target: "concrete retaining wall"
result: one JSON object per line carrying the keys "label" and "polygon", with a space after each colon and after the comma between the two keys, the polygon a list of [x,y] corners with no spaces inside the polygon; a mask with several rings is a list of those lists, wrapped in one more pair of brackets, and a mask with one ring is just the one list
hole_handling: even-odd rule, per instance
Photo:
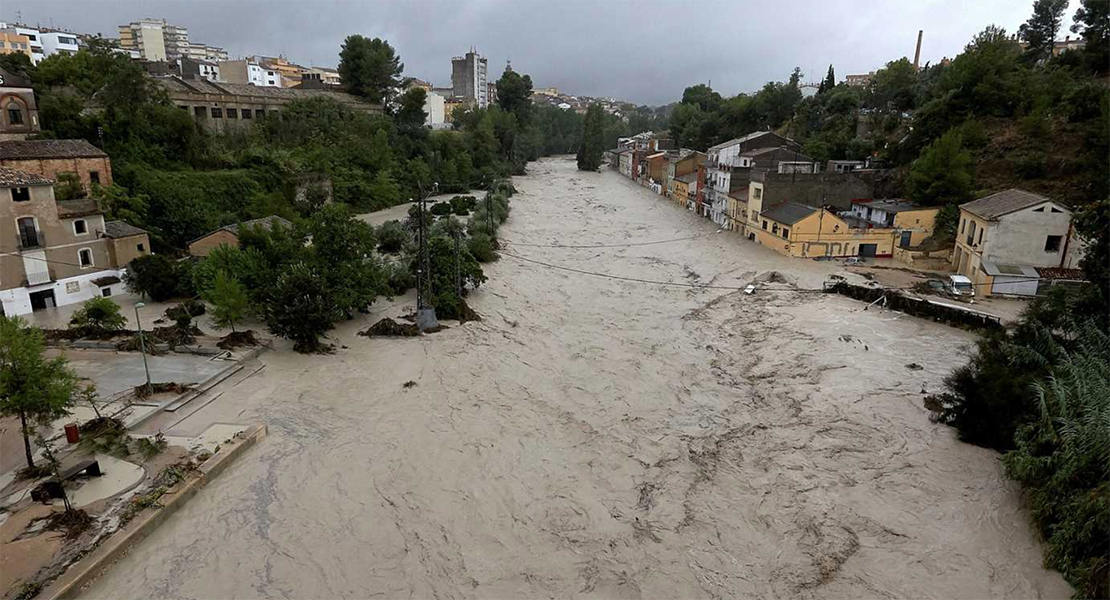
{"label": "concrete retaining wall", "polygon": [[242,437],[221,447],[219,451],[199,467],[199,475],[178,483],[159,499],[162,508],[155,507],[147,508],[132,519],[127,525],[116,532],[90,553],[67,569],[64,573],[39,594],[39,598],[54,600],[73,598],[129,551],[136,544],[147,537],[162,523],[178,510],[214,477],[227,468],[230,463],[267,435],[267,426],[259,424],[248,428]]}

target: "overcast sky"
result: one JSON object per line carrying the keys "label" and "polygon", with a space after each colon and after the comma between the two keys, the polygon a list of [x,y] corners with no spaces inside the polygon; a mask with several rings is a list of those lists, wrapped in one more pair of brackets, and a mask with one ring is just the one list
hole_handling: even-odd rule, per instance
{"label": "overcast sky", "polygon": [[[572,94],[612,97],[655,106],[677,100],[686,86],[709,81],[723,95],[756,90],[769,80],[785,80],[795,65],[801,67],[808,80],[819,81],[831,62],[838,76],[874,70],[890,60],[913,55],[917,31],[923,29],[922,63],[956,55],[974,34],[993,22],[1013,32],[1030,14],[1032,0],[771,0],[722,2],[670,0],[606,0],[595,2],[544,0],[435,2],[431,1],[231,0],[158,1],[42,0],[3,0],[0,4],[0,20],[24,22],[116,37],[117,25],[145,17],[163,18],[188,28],[191,41],[224,47],[233,56],[281,54],[302,65],[335,66],[344,36],[354,33],[387,39],[401,55],[406,75],[429,80],[438,86],[450,86],[450,58],[474,47],[489,60],[491,79],[498,77],[510,59],[514,70],[530,74],[536,87],[553,86]],[[1080,1],[1071,0],[1065,26]]]}

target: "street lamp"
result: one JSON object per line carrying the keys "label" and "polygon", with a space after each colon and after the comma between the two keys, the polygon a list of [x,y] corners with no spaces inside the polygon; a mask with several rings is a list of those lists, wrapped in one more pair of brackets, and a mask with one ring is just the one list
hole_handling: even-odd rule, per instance
{"label": "street lamp", "polygon": [[148,395],[153,395],[153,389],[145,348],[145,342],[139,314],[139,309],[145,306],[144,302],[140,301],[135,304],[135,312],[136,322],[138,329],[138,333],[146,378],[146,383]]}

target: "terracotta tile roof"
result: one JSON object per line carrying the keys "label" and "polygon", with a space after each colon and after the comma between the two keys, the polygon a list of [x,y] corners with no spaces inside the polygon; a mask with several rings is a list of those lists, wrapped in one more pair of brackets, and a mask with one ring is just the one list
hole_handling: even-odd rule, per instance
{"label": "terracotta tile roof", "polygon": [[104,236],[110,238],[120,238],[149,233],[142,229],[122,221],[110,221],[105,223],[105,227]]}
{"label": "terracotta tile roof", "polygon": [[0,166],[0,187],[16,187],[44,185],[53,185],[53,181],[40,175]]}
{"label": "terracotta tile roof", "polygon": [[1011,188],[961,205],[960,208],[984,219],[992,220],[1007,214],[1046,202],[1053,202],[1050,198],[1015,188]]}
{"label": "terracotta tile roof", "polygon": [[1086,281],[1086,274],[1080,269],[1045,267],[1036,267],[1035,270],[1041,278],[1059,280]]}
{"label": "terracotta tile roof", "polygon": [[0,160],[41,159],[70,158],[106,158],[107,154],[86,141],[79,139],[72,139],[68,140],[16,140],[0,142]]}

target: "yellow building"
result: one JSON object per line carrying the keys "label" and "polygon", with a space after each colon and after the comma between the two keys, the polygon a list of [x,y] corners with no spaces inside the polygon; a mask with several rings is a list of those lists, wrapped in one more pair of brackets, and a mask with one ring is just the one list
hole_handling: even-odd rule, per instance
{"label": "yellow building", "polygon": [[30,44],[30,38],[25,35],[21,35],[14,33],[0,32],[0,54],[11,54],[18,53],[25,54],[28,58],[32,58],[32,52]]}
{"label": "yellow building", "polygon": [[725,228],[726,230],[743,232],[745,223],[747,222],[747,212],[748,205],[747,196],[748,190],[736,190],[729,193],[726,198],[726,215]]}
{"label": "yellow building", "polygon": [[[905,230],[893,225],[887,226],[860,219],[847,213],[838,215],[824,208],[816,208],[785,201],[758,212],[758,227],[748,226],[748,238],[786,255],[796,257],[892,256],[896,247],[901,244]],[[916,233],[930,236],[937,209],[920,209],[928,216],[929,226],[921,231],[911,231],[909,237]]]}
{"label": "yellow building", "polygon": [[689,201],[694,198],[696,194],[697,178],[697,173],[691,173],[674,178],[674,189],[672,195],[672,200],[684,208],[687,207]]}

